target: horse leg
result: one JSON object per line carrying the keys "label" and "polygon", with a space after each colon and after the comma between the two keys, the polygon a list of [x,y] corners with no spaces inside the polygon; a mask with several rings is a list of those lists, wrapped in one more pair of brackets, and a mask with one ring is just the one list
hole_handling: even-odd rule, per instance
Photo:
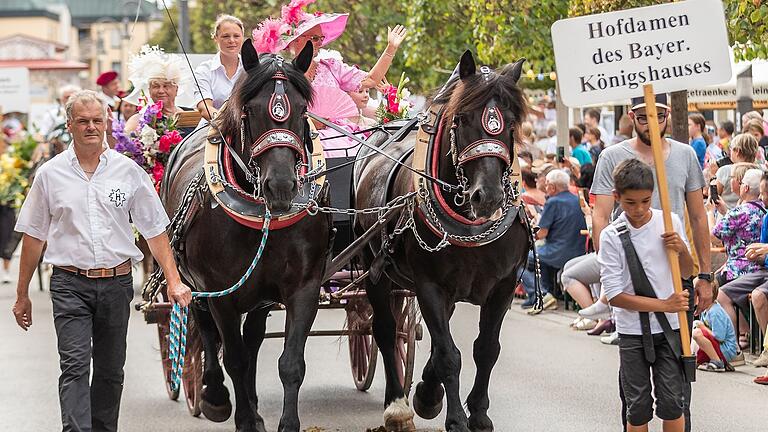
{"label": "horse leg", "polygon": [[229,399],[229,392],[224,383],[224,374],[219,359],[220,336],[210,311],[194,307],[192,309],[202,339],[204,354],[204,366],[203,381],[204,385],[201,395],[201,409],[206,418],[215,422],[224,422],[231,416],[232,406]]}
{"label": "horse leg", "polygon": [[422,315],[430,333],[432,340],[431,364],[434,371],[429,373],[436,375],[445,388],[447,407],[447,413],[445,423],[446,432],[469,432],[467,425],[467,416],[460,401],[459,375],[461,368],[461,355],[451,335],[449,322],[454,306],[452,302],[445,298],[444,290],[438,285],[430,282],[419,283],[418,299]]}
{"label": "horse leg", "polygon": [[372,327],[373,335],[379,348],[384,363],[386,382],[384,420],[387,431],[401,432],[414,431],[415,427],[413,420],[414,414],[409,405],[398,377],[395,354],[396,332],[396,322],[392,312],[390,299],[391,283],[388,279],[383,278],[374,286],[368,286],[367,295],[373,309],[373,318]]}
{"label": "horse leg", "polygon": [[499,337],[504,318],[513,297],[515,280],[505,280],[499,285],[481,308],[479,327],[479,334],[473,345],[473,355],[476,366],[476,373],[473,387],[467,399],[467,405],[470,415],[468,424],[471,431],[476,432],[490,432],[494,430],[492,421],[487,414],[489,403],[488,389],[491,372],[498,359],[501,348]]}
{"label": "horse leg", "polygon": [[317,287],[320,283],[315,281],[315,288],[311,289],[304,287],[298,289],[293,295],[288,297],[285,303],[286,309],[285,340],[283,352],[279,359],[279,374],[284,390],[283,410],[277,432],[300,432],[300,422],[298,414],[298,397],[299,389],[304,379],[306,367],[304,357],[306,341],[317,313],[318,307]]}
{"label": "horse leg", "polygon": [[266,322],[270,309],[266,306],[265,308],[257,309],[248,313],[243,328],[243,340],[248,350],[249,358],[245,383],[251,408],[256,418],[257,431],[266,432],[263,419],[258,412],[258,401],[256,385],[257,360],[260,347],[264,339],[266,328]]}
{"label": "horse leg", "polygon": [[434,343],[431,343],[430,357],[424,367],[422,374],[422,381],[418,383],[415,389],[412,401],[415,412],[422,418],[427,419],[432,419],[438,416],[442,410],[442,402],[445,392],[438,376],[437,376],[433,362],[433,355],[435,351]]}
{"label": "horse leg", "polygon": [[236,432],[254,432],[259,431],[257,420],[250,406],[246,382],[248,363],[248,354],[241,333],[241,315],[228,300],[211,301],[211,309],[213,316],[216,321],[223,344],[224,354],[224,365],[233,383],[235,398],[235,418]]}

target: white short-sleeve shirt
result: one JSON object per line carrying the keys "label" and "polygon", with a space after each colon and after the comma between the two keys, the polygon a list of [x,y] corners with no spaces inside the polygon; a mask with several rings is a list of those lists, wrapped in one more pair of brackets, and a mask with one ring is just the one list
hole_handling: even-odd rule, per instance
{"label": "white short-sleeve shirt", "polygon": [[135,263],[142,260],[143,255],[136,246],[132,222],[145,238],[152,238],[163,233],[170,222],[148,174],[132,160],[111,149],[106,149],[100,156],[99,165],[89,181],[80,165],[72,146],[46,163],[38,171],[28,195],[20,211],[15,230],[21,232],[48,243],[43,262],[58,266],[74,266],[81,269],[112,268],[129,259]]}
{"label": "white short-sleeve shirt", "polygon": [[227,76],[225,67],[221,62],[220,53],[218,53],[210,59],[199,64],[194,73],[200,87],[195,89],[195,104],[205,99],[211,99],[215,108],[218,110],[229,97],[236,82],[244,70],[241,58],[240,58],[237,70],[231,79]]}
{"label": "white short-sleeve shirt", "polygon": [[[651,220],[640,228],[635,228],[628,222],[623,212],[615,221],[627,223],[631,240],[650,283],[658,299],[666,299],[674,293],[671,270],[661,236],[665,232],[662,211],[652,208],[653,214]],[[621,240],[615,226],[611,223],[601,232],[598,259],[602,288],[609,301],[620,294],[624,293],[634,295],[635,293]],[[641,335],[642,331],[638,312],[631,310],[613,307],[616,329],[620,334]],[[676,213],[672,213],[673,226],[686,245],[690,249],[681,220]],[[654,314],[650,314],[651,333],[656,334],[663,331]],[[680,328],[677,313],[666,313],[667,319],[674,330]]]}

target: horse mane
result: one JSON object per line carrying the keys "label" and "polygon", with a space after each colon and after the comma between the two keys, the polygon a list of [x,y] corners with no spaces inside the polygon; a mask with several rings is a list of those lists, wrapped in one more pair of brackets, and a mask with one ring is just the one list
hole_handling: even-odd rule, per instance
{"label": "horse mane", "polygon": [[[449,82],[443,92],[435,97],[434,103],[444,105],[443,126],[449,125],[456,114],[460,113],[480,110],[484,108],[491,99],[495,99],[497,106],[504,111],[510,111],[513,115],[513,126],[516,134],[519,124],[526,119],[527,107],[526,99],[522,90],[514,83],[508,75],[512,73],[513,64],[505,66],[500,72],[492,74],[486,81],[480,73],[464,79],[456,77]],[[515,141],[519,141],[519,137],[515,135]]]}
{"label": "horse mane", "polygon": [[[260,65],[242,74],[236,83],[228,102],[213,122],[214,126],[226,137],[237,137],[239,133],[241,110],[244,105],[255,97],[272,78],[277,70],[277,62],[273,54],[267,54],[260,57]],[[293,66],[290,61],[283,61],[283,70],[289,81],[308,105],[312,103],[314,95],[311,85],[302,72]]]}

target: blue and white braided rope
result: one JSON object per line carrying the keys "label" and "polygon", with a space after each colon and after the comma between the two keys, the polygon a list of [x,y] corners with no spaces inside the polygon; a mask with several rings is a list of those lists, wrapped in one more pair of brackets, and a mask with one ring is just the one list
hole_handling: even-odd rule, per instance
{"label": "blue and white braided rope", "polygon": [[[170,387],[173,392],[178,391],[180,388],[185,356],[188,313],[188,307],[181,308],[177,303],[173,305],[170,323],[170,346],[169,353],[172,364]],[[262,256],[268,239],[271,216],[267,210],[264,218],[264,222],[262,230],[262,238],[253,261],[239,281],[229,288],[225,290],[216,292],[192,292],[192,298],[219,298],[231,294],[239,289],[251,275]]]}

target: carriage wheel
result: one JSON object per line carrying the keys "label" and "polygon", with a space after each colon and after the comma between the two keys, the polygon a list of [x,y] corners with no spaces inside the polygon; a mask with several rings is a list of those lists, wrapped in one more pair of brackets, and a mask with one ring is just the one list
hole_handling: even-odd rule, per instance
{"label": "carriage wheel", "polygon": [[[157,311],[157,324],[160,352],[166,390],[171,400],[177,400],[179,396],[179,389],[173,390],[171,385],[172,381],[171,377],[172,367],[172,362],[170,358],[170,309],[162,309]],[[161,296],[165,302],[165,291],[164,288]]]}
{"label": "carriage wheel", "polygon": [[347,310],[347,316],[348,328],[350,332],[349,337],[349,351],[351,368],[354,382],[357,389],[361,391],[365,391],[369,389],[372,383],[375,373],[378,356],[378,348],[372,334],[372,308],[367,300],[352,300],[348,303]]}
{"label": "carriage wheel", "polygon": [[392,299],[392,309],[397,325],[397,331],[395,347],[395,353],[397,373],[405,395],[409,395],[413,378],[416,347],[416,341],[421,339],[417,333],[421,333],[421,325],[417,323],[416,302],[414,298],[404,298],[399,296]]}
{"label": "carriage wheel", "polygon": [[188,318],[187,331],[187,345],[185,353],[184,366],[182,374],[182,384],[184,388],[186,402],[188,410],[192,416],[197,417],[201,414],[200,402],[203,384],[203,355],[202,340],[196,324],[191,313]]}

